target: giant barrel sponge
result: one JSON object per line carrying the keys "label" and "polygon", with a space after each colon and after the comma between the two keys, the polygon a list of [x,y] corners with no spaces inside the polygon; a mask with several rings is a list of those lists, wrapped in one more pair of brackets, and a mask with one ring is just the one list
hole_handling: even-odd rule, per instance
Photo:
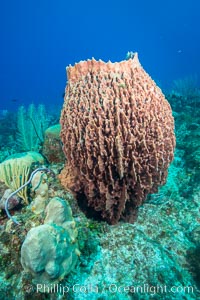
{"label": "giant barrel sponge", "polygon": [[61,137],[63,144],[63,148],[67,161],[65,167],[60,175],[61,183],[67,188],[73,191],[80,198],[81,194],[85,200],[87,207],[97,212],[110,224],[114,224],[122,217],[129,217],[134,214],[137,208],[144,201],[148,194],[157,192],[159,186],[165,184],[168,166],[172,160],[175,146],[174,121],[171,108],[160,89],[140,65],[136,52],[133,57],[127,60],[115,63],[92,60],[84,61],[67,68],[68,83],[66,87],[64,104],[61,116]]}

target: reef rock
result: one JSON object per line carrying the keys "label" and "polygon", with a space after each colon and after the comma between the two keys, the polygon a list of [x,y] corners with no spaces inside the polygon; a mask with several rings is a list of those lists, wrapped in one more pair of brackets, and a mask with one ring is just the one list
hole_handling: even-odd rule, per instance
{"label": "reef rock", "polygon": [[112,224],[116,223],[121,217],[133,214],[137,207],[144,201],[148,194],[157,192],[158,187],[166,182],[168,166],[172,160],[175,146],[174,121],[171,108],[160,89],[140,65],[137,55],[136,53],[129,60],[115,63],[92,60],[84,61],[67,68],[68,82],[65,93],[65,101],[61,116],[61,137],[63,144],[63,148],[67,161],[64,169],[60,176],[61,182],[65,187],[86,198],[87,206],[100,213],[103,218]]}
{"label": "reef rock", "polygon": [[45,132],[44,142],[42,151],[43,155],[47,158],[50,163],[64,163],[65,159],[64,153],[63,153],[61,140],[60,135],[60,133],[61,127],[59,123],[48,128]]}
{"label": "reef rock", "polygon": [[33,199],[30,205],[30,206],[32,210],[35,214],[41,214],[44,210],[46,206],[48,198],[48,191],[47,174],[42,171],[38,171],[33,177],[31,181],[31,187],[32,199]]}
{"label": "reef rock", "polygon": [[31,272],[34,277],[35,282],[43,283],[61,279],[73,269],[77,261],[77,258],[80,254],[77,244],[77,232],[69,204],[61,198],[55,197],[49,203],[46,208],[47,215],[44,224],[31,229],[28,233],[21,249],[21,264],[25,270]]}
{"label": "reef rock", "polygon": [[[8,209],[12,209],[21,203],[21,198],[16,195],[13,195],[9,200],[8,205]],[[0,209],[5,209],[5,205],[6,201],[9,196],[13,191],[10,189],[6,189],[1,199],[0,200]]]}

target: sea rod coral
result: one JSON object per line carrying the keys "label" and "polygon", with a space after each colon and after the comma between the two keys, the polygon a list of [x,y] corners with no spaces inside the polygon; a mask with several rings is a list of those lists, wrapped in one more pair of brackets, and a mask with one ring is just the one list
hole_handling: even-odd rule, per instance
{"label": "sea rod coral", "polygon": [[155,193],[160,185],[165,184],[168,166],[172,160],[175,146],[174,125],[171,108],[161,91],[139,63],[137,52],[131,58],[125,61],[115,63],[92,60],[84,61],[67,68],[68,82],[65,93],[65,101],[61,116],[61,137],[63,144],[63,148],[67,161],[65,167],[60,176],[62,184],[76,193],[80,200],[80,195],[87,199],[87,206],[100,214],[103,219],[112,224],[116,223],[121,217],[129,218],[142,203],[149,193]]}

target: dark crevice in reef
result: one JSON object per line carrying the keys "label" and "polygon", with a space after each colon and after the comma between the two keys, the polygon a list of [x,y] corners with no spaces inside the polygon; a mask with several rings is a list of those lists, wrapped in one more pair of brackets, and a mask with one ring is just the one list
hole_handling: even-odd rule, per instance
{"label": "dark crevice in reef", "polygon": [[103,219],[101,215],[101,212],[95,211],[95,209],[89,206],[88,205],[87,199],[84,193],[77,193],[77,195],[76,197],[78,205],[81,210],[86,216],[88,218],[90,218],[98,221],[102,221]]}

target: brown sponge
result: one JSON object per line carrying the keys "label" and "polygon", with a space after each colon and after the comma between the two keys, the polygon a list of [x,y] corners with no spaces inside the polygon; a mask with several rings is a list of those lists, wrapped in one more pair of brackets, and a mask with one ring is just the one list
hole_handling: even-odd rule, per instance
{"label": "brown sponge", "polygon": [[92,60],[84,61],[67,68],[68,83],[66,88],[65,101],[61,116],[61,137],[63,144],[63,148],[67,161],[65,168],[60,176],[62,184],[67,188],[78,194],[82,194],[86,197],[88,206],[101,213],[102,218],[113,224],[117,222],[121,216],[130,216],[145,199],[149,193],[155,193],[159,185],[165,184],[167,174],[167,168],[172,160],[175,146],[174,125],[171,108],[160,89],[140,65],[136,52],[134,57],[128,60],[115,63]]}

